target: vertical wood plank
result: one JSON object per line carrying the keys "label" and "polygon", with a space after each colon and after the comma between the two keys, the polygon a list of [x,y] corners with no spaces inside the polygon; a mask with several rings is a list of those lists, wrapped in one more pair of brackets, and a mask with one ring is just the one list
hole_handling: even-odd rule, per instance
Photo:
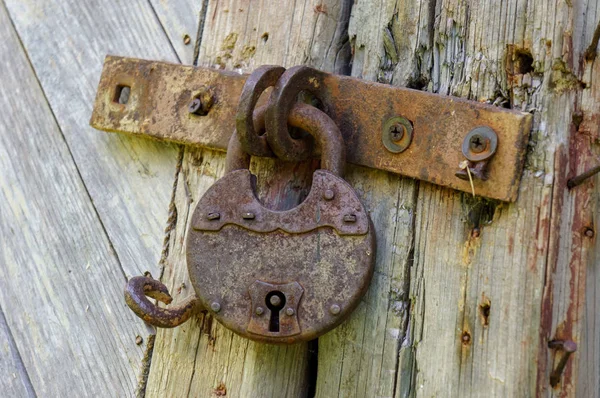
{"label": "vertical wood plank", "polygon": [[196,60],[198,47],[194,44],[197,42],[199,30],[199,23],[205,15],[205,8],[209,0],[150,0],[150,1],[163,28],[180,61],[184,64],[193,64]]}
{"label": "vertical wood plank", "polygon": [[[377,235],[377,247],[376,270],[367,295],[359,307],[346,323],[319,339],[319,370],[317,384],[317,397],[354,397],[393,396],[397,388],[397,374],[405,374],[399,352],[408,346],[411,338],[407,333],[411,302],[409,273],[413,262],[415,217],[417,213],[415,181],[386,173],[362,168],[352,168],[347,177],[349,181],[357,190],[371,215]],[[421,54],[406,51],[399,53],[400,48],[407,49],[427,43],[428,26],[431,16],[429,2],[407,2],[400,7],[393,2],[361,2],[354,3],[349,26],[350,40],[353,52],[352,75],[366,79],[415,87],[420,78],[417,73],[419,62],[426,62]],[[403,40],[402,45],[397,48],[391,40],[393,30]],[[401,64],[395,77],[392,61]],[[401,12],[405,19],[392,23]]]}
{"label": "vertical wood plank", "polygon": [[15,343],[5,318],[3,311],[0,308],[0,387],[6,396],[15,397],[35,397],[36,395]]}
{"label": "vertical wood plank", "polygon": [[[224,328],[207,315],[201,316],[174,330],[160,330],[157,335],[147,393],[151,396],[208,396],[225,393],[238,397],[305,396],[308,392],[308,366],[309,352],[307,344],[283,347],[255,343],[237,336]],[[319,5],[312,2],[281,3],[276,6],[271,2],[228,1],[216,3],[209,2],[198,64],[220,68],[249,71],[261,64],[280,64],[285,66],[308,64],[326,70],[340,72],[346,68],[349,48],[343,40],[350,9],[348,2],[325,1]],[[209,151],[187,149],[177,189],[176,202],[178,218],[169,258],[163,279],[175,294],[176,300],[182,299],[192,292],[185,265],[184,240],[187,224],[197,200],[213,182],[223,174],[224,156]],[[283,209],[293,207],[303,200],[309,190],[315,163],[287,164],[265,159],[254,159],[252,168],[259,181],[258,194],[268,207]]]}
{"label": "vertical wood plank", "polygon": [[150,4],[142,0],[129,1],[85,2],[72,0],[55,2],[33,0],[27,2],[8,0],[6,6],[27,53],[76,164],[126,275],[135,275],[148,271],[157,276],[165,221],[170,198],[177,154],[176,148],[155,142],[99,132],[88,125],[105,54],[114,54],[176,62],[177,58]]}
{"label": "vertical wood plank", "polygon": [[[140,325],[123,303],[122,288],[125,281],[119,262],[82,181],[71,155],[4,7],[0,6],[0,81],[3,89],[0,93],[0,106],[4,110],[0,122],[0,234],[3,240],[0,250],[0,306],[3,313],[0,329],[7,339],[1,339],[2,352],[13,357],[12,366],[17,366],[14,359],[20,356],[31,383],[31,389],[26,384],[22,395],[55,396],[100,396],[127,395],[135,389],[137,369],[142,349],[135,345],[135,336],[140,333]],[[0,394],[11,396],[11,387]],[[8,359],[3,355],[2,364]],[[0,369],[5,376],[3,365]]]}
{"label": "vertical wood plank", "polygon": [[[410,297],[408,330],[401,330],[402,341],[382,354],[399,357],[395,372],[390,372],[389,379],[365,392],[356,387],[376,369],[357,350],[371,351],[353,343],[362,336],[358,330],[338,336],[329,349],[333,372],[325,372],[324,361],[319,362],[319,390],[322,396],[372,396],[387,395],[382,385],[393,386],[393,395],[454,396],[488,395],[529,396],[537,394],[536,385],[544,385],[540,391],[548,392],[547,342],[562,319],[571,319],[573,328],[567,333],[577,339],[579,300],[584,273],[580,273],[583,253],[572,254],[572,249],[579,251],[579,242],[570,239],[577,216],[573,210],[578,199],[563,199],[566,167],[583,168],[582,159],[569,159],[569,141],[572,137],[572,119],[579,90],[577,60],[581,57],[584,39],[572,35],[582,26],[594,25],[594,11],[581,12],[575,24],[572,4],[561,2],[551,6],[543,1],[472,2],[461,0],[422,2],[372,1],[355,2],[350,23],[350,38],[354,54],[352,74],[360,77],[488,102],[535,112],[535,123],[528,160],[518,202],[510,205],[474,200],[467,195],[423,183],[416,190],[404,192],[400,200],[417,196],[414,231],[408,241],[414,240],[414,257],[410,263]],[[548,316],[542,310],[549,294],[554,295]],[[319,354],[325,356],[322,338]],[[548,281],[556,280],[549,293]],[[559,305],[562,300],[574,305]]]}

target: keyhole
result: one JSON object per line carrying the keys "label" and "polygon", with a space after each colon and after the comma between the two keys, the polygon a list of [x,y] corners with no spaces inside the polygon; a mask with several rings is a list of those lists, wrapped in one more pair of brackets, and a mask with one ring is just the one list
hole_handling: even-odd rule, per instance
{"label": "keyhole", "polygon": [[271,310],[271,315],[269,325],[269,332],[279,332],[279,318],[280,310],[285,306],[286,300],[285,296],[282,292],[278,291],[271,291],[266,296],[265,303],[267,307]]}

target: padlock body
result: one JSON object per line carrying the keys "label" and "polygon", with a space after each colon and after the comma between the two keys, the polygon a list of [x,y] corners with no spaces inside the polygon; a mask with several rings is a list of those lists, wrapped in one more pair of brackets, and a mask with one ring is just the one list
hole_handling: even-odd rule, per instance
{"label": "padlock body", "polygon": [[212,312],[217,320],[238,334],[257,341],[282,344],[311,340],[339,325],[355,308],[368,287],[373,271],[375,252],[373,228],[367,213],[352,188],[342,178],[323,170],[317,170],[314,175],[312,188],[306,200],[296,208],[281,212],[267,209],[260,204],[253,191],[253,177],[248,170],[236,170],[228,174],[212,186],[199,202],[194,213],[188,234],[187,249],[188,270],[195,290],[203,305]]}

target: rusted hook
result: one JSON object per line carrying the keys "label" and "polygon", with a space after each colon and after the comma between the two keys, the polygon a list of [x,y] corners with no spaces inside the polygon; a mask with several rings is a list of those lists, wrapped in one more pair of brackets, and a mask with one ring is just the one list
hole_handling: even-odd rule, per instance
{"label": "rusted hook", "polygon": [[167,287],[159,281],[148,277],[138,276],[130,279],[126,285],[124,293],[126,302],[129,307],[135,314],[146,322],[157,327],[168,328],[175,327],[185,322],[202,308],[199,299],[194,295],[188,298],[181,304],[173,308],[163,308],[159,307],[150,301],[147,297],[153,298],[169,305],[173,300],[168,291]]}

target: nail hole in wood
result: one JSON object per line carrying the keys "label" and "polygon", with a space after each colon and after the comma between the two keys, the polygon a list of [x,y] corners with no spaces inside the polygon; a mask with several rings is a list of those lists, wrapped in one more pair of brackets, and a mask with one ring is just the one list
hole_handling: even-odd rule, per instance
{"label": "nail hole in wood", "polygon": [[526,49],[519,48],[515,50],[515,59],[514,64],[515,68],[515,72],[519,74],[524,74],[529,73],[534,71],[533,64],[533,57],[531,52]]}
{"label": "nail hole in wood", "polygon": [[471,344],[471,336],[469,332],[468,331],[464,331],[461,338],[462,344],[466,346]]}
{"label": "nail hole in wood", "polygon": [[489,320],[491,308],[491,303],[489,299],[484,299],[484,301],[480,304],[479,308],[480,312],[481,322],[484,327],[487,327],[489,324]]}

